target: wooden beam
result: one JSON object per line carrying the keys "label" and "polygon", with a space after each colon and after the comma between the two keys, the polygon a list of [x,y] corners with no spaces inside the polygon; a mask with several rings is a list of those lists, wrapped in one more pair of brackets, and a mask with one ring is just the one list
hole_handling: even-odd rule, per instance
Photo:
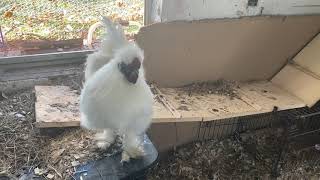
{"label": "wooden beam", "polygon": [[44,62],[49,63],[58,60],[64,60],[66,64],[71,62],[69,61],[76,62],[84,62],[84,61],[89,53],[90,54],[94,52],[93,50],[84,50],[82,51],[60,52],[56,53],[48,53],[44,54],[28,55],[18,56],[4,57],[0,57],[0,66],[6,65],[19,64],[31,63]]}

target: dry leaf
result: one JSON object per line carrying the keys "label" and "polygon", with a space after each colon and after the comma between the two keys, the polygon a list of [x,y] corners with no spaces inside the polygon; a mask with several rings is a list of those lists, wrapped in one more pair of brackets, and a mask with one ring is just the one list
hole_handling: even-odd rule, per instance
{"label": "dry leaf", "polygon": [[119,17],[118,18],[117,17],[115,21],[122,25],[123,26],[129,26],[129,21],[123,19]]}
{"label": "dry leaf", "polygon": [[118,1],[117,4],[118,7],[126,7],[125,3],[122,1]]}
{"label": "dry leaf", "polygon": [[13,16],[13,12],[11,11],[7,11],[4,13],[4,17],[7,18],[11,18]]}
{"label": "dry leaf", "polygon": [[117,19],[119,16],[118,14],[114,13],[115,14],[111,14],[109,18],[113,20]]}

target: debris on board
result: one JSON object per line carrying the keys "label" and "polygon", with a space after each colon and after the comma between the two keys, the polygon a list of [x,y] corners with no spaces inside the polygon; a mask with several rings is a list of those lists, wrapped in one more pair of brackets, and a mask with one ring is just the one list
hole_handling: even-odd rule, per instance
{"label": "debris on board", "polygon": [[231,81],[222,79],[220,79],[216,81],[206,82],[202,82],[190,84],[180,88],[188,92],[189,96],[196,95],[200,95],[213,94],[226,96],[230,97],[230,99],[236,98],[238,97],[237,88],[239,88],[239,84],[235,81]]}

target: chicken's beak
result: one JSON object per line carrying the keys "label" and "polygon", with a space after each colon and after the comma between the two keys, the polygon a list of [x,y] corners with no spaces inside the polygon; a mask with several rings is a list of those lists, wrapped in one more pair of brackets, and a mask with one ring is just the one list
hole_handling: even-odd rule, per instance
{"label": "chicken's beak", "polygon": [[139,76],[139,69],[136,69],[134,70],[130,73],[128,77],[126,77],[129,82],[135,84],[136,83]]}
{"label": "chicken's beak", "polygon": [[118,65],[120,70],[127,80],[131,83],[135,84],[137,82],[139,75],[139,71],[141,64],[139,60],[134,60],[132,63],[128,64],[121,63]]}

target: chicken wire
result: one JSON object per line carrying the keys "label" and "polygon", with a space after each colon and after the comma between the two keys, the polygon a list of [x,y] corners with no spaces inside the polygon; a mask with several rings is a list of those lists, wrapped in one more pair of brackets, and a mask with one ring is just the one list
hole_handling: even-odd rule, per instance
{"label": "chicken wire", "polygon": [[[289,150],[301,151],[312,150],[305,154],[303,158],[309,161],[314,160],[313,164],[317,165],[320,164],[316,157],[320,156],[315,147],[317,147],[320,151],[320,145],[317,145],[318,141],[311,141],[310,136],[316,137],[312,139],[318,139],[320,131],[320,103],[317,103],[314,107],[310,108],[306,107],[281,111],[280,112],[276,106],[271,113],[267,113],[233,118],[219,120],[215,120],[206,122],[201,122],[198,131],[197,139],[200,141],[215,140],[221,140],[231,136],[245,147],[247,146],[250,151],[252,144],[243,141],[242,134],[253,132],[262,129],[271,131],[270,134],[275,133],[275,129],[281,129],[280,134],[276,141],[276,148],[265,149],[264,151],[272,151],[276,155],[273,160],[273,164],[270,170],[272,175],[276,177],[280,175],[281,167],[286,163],[286,155]],[[263,158],[259,155],[263,153],[258,148],[254,148],[253,153],[256,159]]]}
{"label": "chicken wire", "polygon": [[201,122],[198,131],[197,139],[200,141],[210,140],[215,139],[220,140],[227,137],[233,135],[236,139],[239,135],[239,134],[244,132],[261,129],[268,127],[272,127],[279,124],[279,115],[277,115],[281,112],[276,110],[278,109],[275,107],[274,111],[270,113],[265,113],[247,116],[237,117],[225,119],[209,121],[205,122]]}
{"label": "chicken wire", "polygon": [[318,103],[311,108],[303,107],[305,108],[294,109],[286,112],[280,115],[280,122],[282,126],[283,130],[282,138],[280,140],[280,148],[277,159],[275,160],[274,165],[272,170],[272,174],[276,177],[280,175],[281,167],[285,164],[286,160],[286,154],[290,151],[303,151],[311,149],[314,151],[310,151],[304,159],[308,160],[310,163],[314,163],[314,165],[320,165],[320,162],[317,160],[319,156],[319,152],[316,151],[320,150],[318,145],[319,141],[318,141],[320,130],[320,103]]}

